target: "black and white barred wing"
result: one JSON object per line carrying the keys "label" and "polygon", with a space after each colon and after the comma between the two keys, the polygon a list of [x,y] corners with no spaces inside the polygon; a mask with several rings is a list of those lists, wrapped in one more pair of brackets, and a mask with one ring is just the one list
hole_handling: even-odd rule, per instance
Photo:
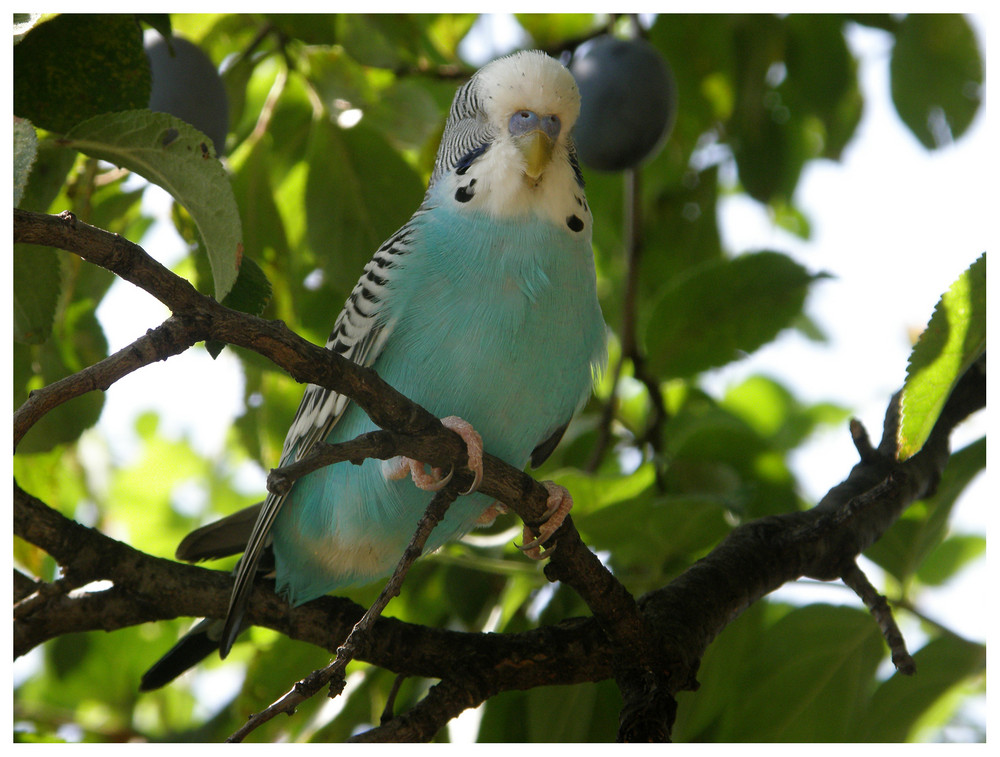
{"label": "black and white barred wing", "polygon": [[[393,271],[398,267],[399,256],[407,253],[412,230],[408,224],[383,244],[369,262],[335,323],[326,347],[363,366],[370,366],[375,362],[392,330],[393,321],[385,304]],[[284,443],[280,465],[284,465],[303,458],[317,442],[326,438],[347,409],[350,399],[346,396],[316,385],[308,385]],[[285,500],[285,495],[268,494],[260,510],[246,544],[246,550],[237,568],[234,588],[222,637],[221,652],[224,657],[240,631],[260,557],[270,541],[270,530]]]}

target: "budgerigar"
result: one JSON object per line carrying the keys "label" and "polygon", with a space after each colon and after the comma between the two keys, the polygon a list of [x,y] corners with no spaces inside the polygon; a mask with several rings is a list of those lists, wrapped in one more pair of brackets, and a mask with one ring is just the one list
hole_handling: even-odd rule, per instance
{"label": "budgerigar", "polygon": [[[488,63],[456,92],[424,200],[410,220],[375,252],[336,322],[326,347],[377,371],[387,382],[456,429],[469,444],[470,468],[477,469],[477,438],[485,450],[515,466],[539,465],[556,446],[573,414],[585,400],[605,359],[605,328],[597,296],[591,239],[592,219],[570,135],[581,105],[575,81],[565,67],[540,51],[524,51]],[[344,463],[322,468],[297,481],[286,497],[269,494],[260,511],[238,570],[221,648],[224,657],[241,627],[259,555],[268,542],[273,546],[278,590],[296,606],[336,589],[389,575],[399,560],[431,498],[434,479],[419,462],[366,460],[361,466]],[[376,428],[364,412],[346,397],[309,385],[285,441],[281,465],[303,457],[317,440],[344,441]],[[494,503],[483,494],[460,495],[428,539],[427,552],[490,518]],[[560,524],[571,501],[564,490],[548,483],[554,514],[546,525],[543,540]],[[207,526],[204,540],[226,529]],[[251,520],[239,514],[230,520],[245,527]]]}

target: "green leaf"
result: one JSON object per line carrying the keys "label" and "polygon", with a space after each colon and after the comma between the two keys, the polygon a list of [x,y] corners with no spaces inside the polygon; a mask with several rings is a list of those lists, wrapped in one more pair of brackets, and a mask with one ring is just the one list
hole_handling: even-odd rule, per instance
{"label": "green leaf", "polygon": [[726,128],[738,168],[740,182],[750,196],[765,204],[777,199],[790,201],[806,158],[813,157],[803,126],[806,113],[786,102],[781,88],[772,86],[769,77],[777,64],[782,64],[787,42],[787,30],[777,17],[764,15],[739,16],[735,24],[733,41],[742,63],[736,70],[735,108]]}
{"label": "green leaf", "polygon": [[[85,472],[79,461],[74,448],[65,446],[36,454],[26,454],[19,448],[13,459],[14,476],[21,487],[64,515],[73,516],[84,501],[91,496]],[[38,562],[22,561],[26,552],[22,550],[20,555],[15,552],[15,557],[35,576],[44,580],[53,580],[60,568],[52,564],[53,575],[47,574]],[[14,350],[15,382],[21,377],[18,366],[21,356],[30,349],[16,344]]]}
{"label": "green leaf", "polygon": [[38,140],[31,122],[14,116],[13,121],[14,150],[13,157],[13,205],[18,206],[23,196],[31,170],[36,158],[38,149]]}
{"label": "green leaf", "polygon": [[266,276],[259,266],[250,258],[244,257],[236,283],[224,300],[222,304],[232,309],[255,315],[262,313],[271,295],[271,286]]}
{"label": "green leaf", "polygon": [[[244,255],[237,279],[233,287],[223,300],[222,304],[229,308],[254,315],[260,315],[270,299],[272,292],[271,285],[263,271],[252,258]],[[206,348],[213,358],[218,356],[225,343],[210,339],[206,344]]]}
{"label": "green leaf", "polygon": [[927,558],[940,545],[947,534],[951,513],[958,498],[974,478],[986,468],[986,439],[981,439],[952,453],[933,497],[910,506],[902,516],[878,541],[865,551],[865,555],[891,574],[905,587]]}
{"label": "green leaf", "polygon": [[751,605],[722,631],[706,650],[698,670],[699,693],[689,698],[685,697],[677,713],[677,718],[672,736],[677,743],[711,742],[718,740],[717,729],[725,712],[743,699],[744,692],[733,684],[734,672],[739,670],[756,655],[763,635],[766,631],[766,616],[792,609],[783,605],[776,605],[765,599]]}
{"label": "green leaf", "polygon": [[621,698],[613,682],[607,681],[601,683],[537,688],[530,691],[507,691],[488,700],[484,706],[477,741],[481,743],[536,743],[597,742],[612,740],[617,732],[618,713],[621,707]]}
{"label": "green leaf", "polygon": [[269,171],[273,158],[270,140],[257,140],[251,144],[245,143],[230,156],[229,163],[232,174],[232,185],[241,218],[254,219],[244,228],[244,247],[246,257],[262,261],[272,259],[288,253],[289,244],[280,212],[275,202],[275,194]]}
{"label": "green leaf", "polygon": [[[72,302],[66,309],[53,337],[41,345],[31,346],[14,343],[15,376],[31,376],[26,384],[14,386],[14,406],[21,406],[31,389],[47,385],[74,373],[107,357],[107,344],[103,331],[94,313],[94,302]],[[97,422],[104,402],[104,392],[89,392],[56,407],[40,419],[27,433],[18,446],[18,454],[46,451],[58,445],[76,440],[82,432]]]}
{"label": "green leaf", "polygon": [[975,535],[957,535],[945,539],[927,558],[920,567],[917,573],[917,578],[926,586],[941,586],[962,569],[967,564],[985,555],[986,547],[986,541],[983,536]]}
{"label": "green leaf", "polygon": [[[309,173],[306,188],[306,218],[309,243],[337,298],[345,301],[363,268],[379,245],[408,219],[420,204],[423,188],[416,174],[382,136],[362,123],[350,129],[343,129],[327,120],[314,122],[308,150]],[[323,314],[324,328],[329,329],[331,313]],[[328,289],[323,295],[328,308],[330,294]]]}
{"label": "green leaf", "polygon": [[580,13],[576,14],[566,13],[522,13],[516,15],[517,22],[530,34],[533,45],[541,49],[550,49],[558,46],[565,41],[586,37],[600,25],[594,14]]}
{"label": "green leaf", "polygon": [[[593,512],[574,512],[574,521],[590,549],[607,550],[610,554],[610,563],[616,575],[636,594],[658,588],[686,568],[695,557],[703,555],[731,530],[725,496],[643,496]],[[642,524],[640,532],[635,524]]]}
{"label": "green leaf", "polygon": [[817,14],[793,14],[787,18],[788,44],[785,56],[787,74],[779,88],[789,107],[797,112],[814,114],[817,122],[812,132],[822,139],[822,156],[832,159],[839,159],[843,149],[853,136],[861,117],[863,102],[857,78],[857,64],[848,47],[842,23],[838,23],[836,18]]}
{"label": "green leaf", "polygon": [[[689,173],[683,181],[666,186],[650,197],[644,227],[644,251],[640,284],[642,299],[645,303],[655,303],[677,274],[686,274],[692,267],[725,260],[720,237],[717,208],[720,196],[719,189],[718,168],[713,166],[695,175]],[[671,154],[668,146],[644,170],[643,180],[648,187],[651,183],[646,176],[660,169],[660,164]],[[616,217],[616,226],[621,227],[622,221]],[[619,198],[614,204],[616,208],[622,203]],[[588,199],[591,182],[588,176]],[[604,198],[604,203],[611,202],[610,198]]]}
{"label": "green leaf", "polygon": [[391,69],[402,65],[407,57],[402,49],[391,38],[393,22],[397,17],[385,18],[363,14],[345,14],[339,17],[342,44],[351,57],[363,65]]}
{"label": "green leaf", "polygon": [[337,24],[342,18],[338,15],[333,15],[328,13],[320,14],[286,13],[274,13],[263,16],[271,23],[284,34],[291,38],[298,39],[311,45],[327,45],[338,36]]}
{"label": "green leaf", "polygon": [[528,693],[526,703],[530,743],[587,743],[611,741],[617,732],[618,716],[622,703],[620,694],[612,682],[606,681],[601,683],[584,683],[571,686],[549,686],[533,688]]}
{"label": "green leaf", "polygon": [[956,383],[986,349],[986,253],[982,254],[952,285],[937,304],[927,327],[919,339],[910,356],[900,404],[901,415],[897,436],[897,455],[900,460],[905,460],[920,450],[928,437]]}
{"label": "green leaf", "polygon": [[243,251],[241,224],[232,188],[225,170],[212,153],[211,142],[202,133],[176,117],[146,110],[133,110],[97,116],[75,127],[62,143],[85,154],[131,170],[165,189],[185,208],[195,221],[207,250],[214,280],[215,298],[220,301],[228,294],[236,280]]}
{"label": "green leaf", "polygon": [[877,742],[903,742],[912,736],[912,730],[922,715],[936,703],[952,688],[968,678],[985,674],[986,650],[983,645],[966,641],[951,635],[943,635],[929,643],[914,654],[917,672],[914,676],[894,675],[879,686],[872,697],[870,705],[860,714],[856,737],[858,741]]}
{"label": "green leaf", "polygon": [[647,464],[639,467],[633,474],[627,476],[601,477],[570,470],[559,472],[553,475],[553,479],[558,479],[558,483],[571,491],[580,510],[595,511],[635,498],[650,488],[655,481],[655,471],[653,465]]}
{"label": "green leaf", "polygon": [[984,76],[984,66],[975,35],[967,19],[960,15],[910,14],[903,20],[898,31],[890,65],[892,100],[900,117],[910,130],[927,149],[935,149],[951,143],[968,129],[982,103]]}
{"label": "green leaf", "polygon": [[[392,69],[408,65],[440,64],[446,61],[435,41],[436,16],[432,14],[344,14],[338,17],[339,38],[345,49],[355,60],[364,65]],[[471,16],[457,18],[457,27],[471,23]]]}
{"label": "green leaf", "polygon": [[686,377],[730,362],[770,341],[800,313],[810,284],[818,278],[786,256],[776,252],[766,251],[703,264],[671,280],[645,326],[650,370],[663,376]]}
{"label": "green leaf", "polygon": [[35,27],[14,50],[14,113],[49,131],[65,133],[77,124],[97,114],[143,107],[148,104],[151,88],[150,66],[143,47],[141,28],[133,16],[124,14],[68,14],[58,16]]}
{"label": "green leaf", "polygon": [[420,149],[437,133],[441,125],[441,115],[433,98],[426,87],[411,79],[402,79],[397,81],[383,92],[378,100],[371,106],[365,110],[365,117],[370,126],[377,129],[396,145],[399,149]]}
{"label": "green leaf", "polygon": [[733,412],[750,424],[759,435],[781,449],[792,450],[799,446],[819,424],[827,425],[846,421],[849,414],[847,410],[828,403],[822,403],[812,406],[802,406],[786,387],[768,377],[756,375],[749,377],[742,383],[727,390],[721,406]]}
{"label": "green leaf", "polygon": [[79,156],[75,153],[61,148],[52,139],[43,139],[38,145],[36,157],[21,200],[17,206],[23,209],[41,212],[49,211],[53,202],[60,194],[67,179],[67,175]]}
{"label": "green leaf", "polygon": [[721,741],[823,742],[850,739],[854,722],[868,711],[866,690],[883,656],[883,642],[876,625],[866,612],[851,608],[822,605],[809,605],[788,613],[770,629],[733,674],[731,685],[740,694],[721,716],[722,722],[715,738]]}
{"label": "green leaf", "polygon": [[49,338],[61,289],[59,261],[55,252],[50,248],[20,244],[13,247],[13,317],[14,339],[22,344],[41,344]]}

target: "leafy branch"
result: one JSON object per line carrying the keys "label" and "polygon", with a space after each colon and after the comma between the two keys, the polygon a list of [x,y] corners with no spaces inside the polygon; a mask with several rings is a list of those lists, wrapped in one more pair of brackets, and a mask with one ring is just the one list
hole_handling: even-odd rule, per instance
{"label": "leafy branch", "polygon": [[[949,458],[949,436],[956,425],[985,404],[985,354],[957,381],[921,450],[903,462],[895,454],[899,412],[896,397],[889,403],[880,444],[874,447],[856,421],[851,428],[861,462],[811,510],[762,518],[736,528],[709,554],[669,584],[635,600],[583,543],[569,517],[553,539],[559,545],[544,573],[574,588],[594,614],[517,634],[480,634],[435,630],[380,617],[353,643],[353,657],[399,673],[441,679],[420,703],[360,736],[362,740],[430,739],[450,719],[502,691],[615,678],[624,699],[619,738],[631,742],[669,739],[678,691],[695,689],[698,663],[713,639],[752,603],[787,582],[806,576],[826,581],[841,579],[859,593],[873,612],[901,670],[913,667],[886,604],[859,572],[855,557],[879,538],[909,504],[932,493]],[[392,389],[374,373],[301,339],[280,323],[233,311],[203,295],[127,240],[78,221],[70,213],[57,216],[14,210],[14,240],[65,249],[143,288],[170,308],[173,316],[125,349],[69,377],[32,393],[14,416],[14,448],[33,423],[72,397],[107,387],[126,374],[210,338],[241,346],[267,357],[298,381],[317,384],[351,396],[385,431],[340,452],[348,457],[407,455],[439,467],[456,466],[455,486],[467,484],[463,443],[431,415]],[[62,578],[48,585],[15,573],[15,658],[56,635],[93,629],[109,630],[180,616],[222,617],[230,588],[228,574],[150,556],[62,516],[14,483],[14,533],[48,552],[63,567]],[[247,620],[334,651],[364,612],[348,600],[328,596],[292,609],[271,591],[257,590],[250,604]],[[509,506],[530,526],[543,516],[547,491],[536,480],[486,454],[481,490]],[[75,591],[101,578],[113,585],[104,591]]]}

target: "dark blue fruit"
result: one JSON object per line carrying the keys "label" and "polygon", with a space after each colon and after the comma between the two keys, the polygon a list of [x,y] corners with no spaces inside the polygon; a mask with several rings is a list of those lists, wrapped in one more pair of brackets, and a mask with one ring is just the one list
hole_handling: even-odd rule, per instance
{"label": "dark blue fruit", "polygon": [[603,35],[585,43],[575,53],[570,68],[579,86],[581,97],[581,112],[574,130],[574,136],[580,160],[589,167],[604,171],[617,171],[636,166],[656,152],[671,131],[676,113],[676,84],[666,61],[655,47],[643,39],[621,39]]}
{"label": "dark blue fruit", "polygon": [[149,104],[150,110],[168,113],[182,119],[208,136],[214,144],[217,154],[224,154],[229,117],[226,90],[215,66],[199,47],[187,40],[176,36],[170,37],[170,45],[160,34],[148,33],[145,40],[145,49],[151,65],[152,87]]}

